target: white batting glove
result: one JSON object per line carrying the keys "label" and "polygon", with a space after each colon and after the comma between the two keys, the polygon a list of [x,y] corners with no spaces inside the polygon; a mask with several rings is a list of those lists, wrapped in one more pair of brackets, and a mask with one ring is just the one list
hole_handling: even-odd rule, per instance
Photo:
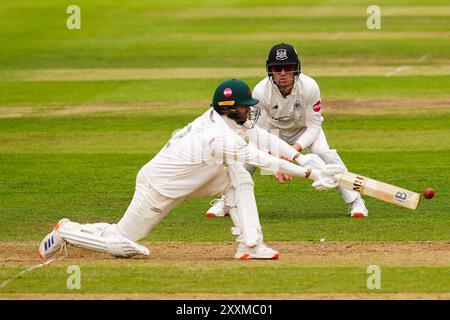
{"label": "white batting glove", "polygon": [[294,160],[303,167],[310,167],[311,169],[324,170],[326,169],[326,165],[324,161],[318,156],[314,154],[308,154],[304,155],[301,155]]}
{"label": "white batting glove", "polygon": [[313,181],[312,186],[316,189],[321,191],[331,189],[337,187],[339,182],[340,175],[346,170],[343,166],[335,164],[328,164],[324,170],[312,170],[310,177]]}
{"label": "white batting glove", "polygon": [[327,169],[323,170],[323,174],[334,177],[337,180],[339,180],[341,174],[342,174],[346,171],[344,167],[342,165],[336,164],[326,164],[326,168]]}

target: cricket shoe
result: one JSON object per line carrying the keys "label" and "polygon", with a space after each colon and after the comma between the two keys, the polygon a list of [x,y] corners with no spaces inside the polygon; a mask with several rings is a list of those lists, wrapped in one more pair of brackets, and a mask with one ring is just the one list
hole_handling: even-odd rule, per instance
{"label": "cricket shoe", "polygon": [[247,246],[243,243],[239,243],[237,251],[235,255],[235,259],[245,260],[254,259],[278,259],[280,256],[279,252],[267,247],[264,243],[260,243],[252,247]]}
{"label": "cricket shoe", "polygon": [[228,216],[229,214],[226,207],[225,200],[225,196],[223,195],[220,199],[216,199],[211,201],[210,204],[213,206],[206,212],[206,216],[211,217],[221,217]]}
{"label": "cricket shoe", "polygon": [[352,217],[368,217],[368,209],[366,208],[364,200],[360,197],[358,196],[349,206],[349,215]]}
{"label": "cricket shoe", "polygon": [[44,238],[40,243],[38,255],[40,256],[40,258],[45,260],[50,258],[57,252],[63,248],[67,244],[60,236],[58,231],[61,226],[70,220],[65,218],[60,220],[56,225],[55,223],[54,229],[48,234]]}

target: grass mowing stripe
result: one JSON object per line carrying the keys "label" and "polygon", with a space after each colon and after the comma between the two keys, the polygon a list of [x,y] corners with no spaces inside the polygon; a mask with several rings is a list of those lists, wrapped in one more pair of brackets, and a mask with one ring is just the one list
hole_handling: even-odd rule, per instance
{"label": "grass mowing stripe", "polygon": [[[193,109],[199,109],[198,114],[201,114],[204,108],[198,108],[199,104],[205,106],[209,104],[208,100],[202,101],[185,101],[182,103],[164,102],[133,104],[88,104],[77,106],[65,106],[51,105],[53,106],[14,107],[0,108],[0,119],[29,118],[44,117],[42,118],[66,117],[71,116],[75,117],[84,116],[102,116],[133,115],[135,116],[148,114],[148,109],[174,110],[183,107],[189,107]],[[436,116],[447,116],[450,112],[450,99],[428,99],[424,101],[420,99],[354,99],[356,100],[342,99],[332,100],[326,99],[326,115],[382,116],[388,115],[392,117],[397,116],[413,115],[418,116],[428,116],[432,113]]]}
{"label": "grass mowing stripe", "polygon": [[[362,31],[367,30],[365,22],[368,16],[367,5],[348,10],[336,6],[320,9],[320,7],[308,10],[324,10],[329,9],[329,13],[306,14],[307,8],[303,11],[301,7],[295,8],[288,14],[283,14],[283,20],[277,15],[277,11],[287,11],[292,8],[284,7],[273,10],[269,8],[261,8],[258,15],[258,8],[248,8],[249,14],[245,14],[247,10],[240,8],[220,9],[200,9],[196,11],[189,10],[163,11],[153,11],[146,8],[142,10],[129,10],[124,6],[88,8],[84,6],[84,15],[83,34],[94,35],[99,35],[106,32],[115,35],[124,35],[124,30],[119,29],[124,26],[127,32],[132,34],[151,29],[153,33],[180,32],[188,32],[219,33],[235,31],[250,32],[254,26],[253,30],[268,31],[331,31],[339,29],[343,31]],[[2,22],[2,34],[25,36],[24,30],[32,30],[40,25],[41,29],[34,29],[36,35],[49,38],[52,34],[56,39],[67,31],[58,21],[65,6],[61,5],[48,8],[35,7],[33,11],[27,10],[10,10]],[[410,21],[409,30],[448,30],[447,14],[449,6],[435,8],[418,8],[423,12],[413,12],[414,8],[405,9],[397,8],[405,12],[394,12],[395,8],[386,7],[387,12],[383,12],[383,29],[390,30],[406,30],[406,26]],[[426,21],[436,21],[435,25],[425,25]],[[296,10],[305,12],[305,16],[295,14]],[[347,15],[340,15],[340,12],[347,12]],[[47,19],[40,19],[44,13]],[[25,19],[17,19],[18,15]],[[207,11],[213,11],[209,15]],[[227,13],[231,11],[232,15]]]}
{"label": "grass mowing stripe", "polygon": [[[133,114],[98,114],[71,116],[28,118],[0,119],[0,152],[5,154],[9,153],[48,154],[55,153],[70,154],[93,153],[130,154],[155,154],[170,137],[173,131],[183,127],[208,108],[205,107],[176,108],[177,112],[170,113],[173,108],[150,109]],[[411,112],[401,115],[364,115],[366,116],[324,114],[325,120],[323,124],[330,145],[341,151],[350,151],[369,152],[375,150],[407,151],[419,149],[423,152],[430,150],[450,150],[450,142],[447,138],[450,133],[448,126],[449,113],[440,113],[436,115],[419,113],[416,115]],[[435,139],[428,139],[431,135]]]}
{"label": "grass mowing stripe", "polygon": [[[99,152],[113,154],[156,154],[171,136],[172,130],[164,132],[127,131],[107,132],[91,132],[75,131],[68,133],[44,133],[4,134],[0,135],[0,152],[4,154],[18,153],[29,154],[50,154],[54,153],[69,154],[95,154]],[[434,150],[441,150],[445,151],[450,149],[450,142],[448,138],[450,134],[450,129],[418,130],[414,132],[409,132],[401,130],[371,129],[370,135],[361,130],[331,130],[327,130],[328,142],[333,146],[338,146],[341,151],[357,150],[363,152],[370,152],[377,149],[396,151],[402,150],[407,151],[421,148],[421,152],[426,152]],[[179,129],[185,124],[180,124]],[[360,128],[364,129],[360,123]]]}
{"label": "grass mowing stripe", "polygon": [[[298,0],[286,0],[281,3],[270,0],[258,0],[230,1],[225,3],[219,0],[211,0],[207,2],[200,0],[194,0],[187,2],[183,0],[159,1],[154,1],[150,3],[140,0],[132,0],[128,1],[126,6],[120,6],[124,2],[119,0],[110,0],[106,3],[102,1],[80,0],[79,3],[88,8],[97,8],[104,9],[112,6],[122,9],[128,9],[134,11],[142,11],[143,9],[164,10],[172,11],[174,8],[179,9],[211,8],[226,8],[239,6],[239,8],[252,8],[260,6],[275,8],[287,6],[291,7],[298,6]],[[421,7],[425,6],[429,7],[448,6],[447,0],[379,0],[378,5],[389,7]],[[306,7],[325,6],[331,6],[338,7],[342,5],[349,6],[368,6],[372,3],[368,0],[323,0],[319,1],[315,0],[303,0],[301,5]],[[13,3],[0,7],[4,10],[13,8],[17,9],[24,8],[28,8],[28,4],[27,0],[18,0]],[[41,9],[48,9],[60,3],[54,0],[43,0],[34,6]]]}
{"label": "grass mowing stripe", "polygon": [[[24,41],[10,40],[8,50],[0,53],[0,69],[91,68],[149,68],[162,67],[166,68],[215,67],[219,66],[240,68],[241,67],[258,67],[264,70],[264,64],[269,48],[274,44],[274,40],[268,39],[256,40],[252,38],[233,40],[190,39],[189,35],[183,36],[179,34],[173,39],[144,37],[140,34],[127,34],[125,40],[115,35],[104,38],[66,39],[58,43],[50,43],[46,40],[25,46]],[[290,42],[297,47],[304,62],[315,64],[339,63],[344,58],[358,64],[369,63],[375,65],[389,64],[394,65],[419,64],[422,56],[427,55],[431,57],[426,64],[449,64],[449,42],[431,37],[426,39],[390,39],[370,38],[356,40],[341,38],[337,32],[335,38],[321,38],[306,40],[282,37],[283,41]],[[240,34],[244,30],[239,30],[234,32]]]}
{"label": "grass mowing stripe", "polygon": [[333,40],[338,39],[347,40],[351,39],[355,40],[384,39],[441,39],[450,36],[450,32],[446,31],[436,31],[432,32],[420,31],[393,31],[383,30],[383,32],[363,31],[341,31],[320,32],[307,32],[303,31],[295,32],[263,32],[216,34],[212,33],[208,34],[200,33],[190,33],[181,35],[177,33],[169,33],[166,35],[169,39],[186,37],[192,40],[198,41],[207,40],[213,41],[214,40],[226,40],[230,41],[241,40],[247,40],[251,38],[254,41],[265,41],[269,40],[276,41],[280,39],[287,39],[286,42],[297,40],[312,40],[325,39]]}
{"label": "grass mowing stripe", "polygon": [[[164,79],[162,80],[134,80],[112,81],[72,81],[12,82],[0,82],[0,107],[9,106],[78,105],[87,103],[91,104],[112,103],[130,103],[166,102],[201,101],[209,100],[220,79],[198,79],[186,81],[181,79]],[[450,77],[444,76],[424,76],[364,77],[317,77],[313,74],[308,74],[316,79],[321,90],[322,99],[341,99],[370,98],[383,99],[404,98],[411,99],[418,98],[423,99],[450,98],[450,93],[447,89],[450,85]],[[262,78],[242,78],[253,87]]]}
{"label": "grass mowing stripe", "polygon": [[[376,293],[444,293],[450,291],[450,284],[447,280],[450,276],[450,267],[397,267],[381,266],[381,290],[371,290],[367,288],[367,281],[368,275],[365,268],[357,267],[299,267],[294,265],[278,266],[274,262],[269,262],[265,265],[247,264],[237,261],[224,263],[220,266],[206,266],[175,267],[169,265],[155,266],[148,263],[130,262],[128,266],[124,267],[103,266],[99,268],[94,265],[80,261],[81,279],[81,289],[75,293],[206,293]],[[58,266],[53,266],[48,268],[41,269],[29,275],[17,280],[1,290],[2,293],[74,293],[75,290],[69,290],[66,285],[67,278],[66,267]],[[17,272],[17,268],[3,268],[2,274]]]}
{"label": "grass mowing stripe", "polygon": [[[292,6],[284,5],[280,7],[258,7],[244,8],[240,7],[216,8],[195,8],[184,10],[180,10],[174,13],[172,17],[201,18],[217,18],[234,16],[242,18],[257,17],[273,18],[274,17],[285,17],[290,15],[305,18],[314,16],[319,18],[332,17],[356,17],[367,16],[367,6],[362,5],[358,6],[346,6],[345,4],[340,6],[332,5],[324,5],[311,7],[309,6]],[[406,7],[382,6],[382,12],[383,16],[391,17],[392,16],[446,16],[450,15],[450,6],[422,6]],[[153,15],[160,15],[160,12],[154,12]]]}
{"label": "grass mowing stripe", "polygon": [[[106,81],[117,80],[151,80],[174,79],[224,79],[232,77],[241,78],[258,77],[262,78],[266,76],[265,71],[260,68],[168,68],[146,69],[145,68],[133,69],[119,68],[121,69],[68,69],[12,70],[0,71],[0,75],[3,81],[97,81],[102,80]],[[358,76],[386,76],[394,72],[395,75],[408,76],[437,76],[450,75],[450,65],[412,66],[405,66],[404,70],[394,71],[398,69],[391,66],[380,66],[354,65],[344,68],[341,66],[325,66],[309,65],[302,69],[304,73],[322,77],[343,76],[351,77]]]}
{"label": "grass mowing stripe", "polygon": [[[0,119],[0,128],[4,134],[14,134],[51,133],[58,134],[71,132],[77,134],[81,132],[90,133],[108,133],[129,132],[166,133],[183,127],[209,109],[208,105],[197,107],[183,107],[151,108],[137,111],[136,113],[116,114],[101,113],[97,114],[82,114],[74,116],[52,116],[36,118],[32,117],[13,119]],[[375,130],[402,131],[407,129],[424,130],[447,130],[449,114],[443,114],[435,115],[432,111],[425,115],[418,110],[416,115],[412,110],[407,114],[394,116],[389,115],[367,114],[363,117],[359,115],[328,114],[325,108],[323,125],[326,130],[358,130],[363,132],[359,135],[369,135],[370,133],[363,134],[366,129]],[[360,124],[355,127],[355,123]],[[414,130],[409,133],[414,134]]]}

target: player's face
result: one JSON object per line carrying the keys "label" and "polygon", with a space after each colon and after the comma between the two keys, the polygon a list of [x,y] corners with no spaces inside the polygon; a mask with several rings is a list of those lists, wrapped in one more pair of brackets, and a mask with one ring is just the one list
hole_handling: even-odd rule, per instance
{"label": "player's face", "polygon": [[282,90],[287,90],[292,88],[294,83],[294,74],[296,70],[296,65],[285,65],[281,66],[273,66],[271,67],[273,80],[278,87]]}
{"label": "player's face", "polygon": [[236,109],[239,112],[240,116],[240,120],[247,120],[248,118],[249,113],[251,109],[251,107],[249,106],[237,106]]}

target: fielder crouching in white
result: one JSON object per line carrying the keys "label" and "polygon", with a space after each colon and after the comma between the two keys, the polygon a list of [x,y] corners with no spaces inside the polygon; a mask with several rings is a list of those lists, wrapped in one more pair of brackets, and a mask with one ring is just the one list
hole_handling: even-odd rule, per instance
{"label": "fielder crouching in white", "polygon": [[251,92],[247,84],[240,80],[233,79],[222,82],[216,89],[211,108],[187,126],[177,132],[152,160],[143,166],[137,175],[135,192],[132,200],[122,219],[116,224],[101,223],[81,224],[65,219],[60,220],[52,232],[43,239],[39,248],[39,254],[44,259],[48,259],[66,244],[108,253],[118,257],[129,257],[140,254],[149,256],[149,249],[135,242],[146,236],[161,220],[170,211],[185,200],[194,198],[222,194],[225,185],[226,204],[234,224],[231,232],[237,237],[238,247],[235,259],[278,259],[279,253],[264,244],[254,193],[254,185],[250,173],[244,168],[244,164],[259,167],[274,173],[279,172],[289,175],[306,177],[314,181],[312,186],[320,190],[326,190],[337,186],[337,175],[343,172],[343,167],[336,165],[326,166],[320,159],[308,158],[313,168],[300,166],[271,155],[267,151],[297,162],[304,157],[287,144],[276,137],[254,126],[260,112],[257,108],[251,111],[250,107],[257,104],[258,100],[252,98]]}
{"label": "fielder crouching in white", "polygon": [[[330,150],[322,125],[322,105],[319,87],[315,80],[302,73],[300,60],[294,47],[288,44],[280,43],[270,49],[266,62],[267,77],[260,81],[254,88],[253,97],[259,101],[258,106],[261,111],[261,117],[258,122],[258,126],[272,133],[278,132],[279,137],[298,151],[306,150],[322,159],[326,164],[337,164],[342,166],[347,170],[344,163],[334,148]],[[337,187],[343,199],[348,205],[348,212],[351,217],[368,217],[368,211],[363,200],[358,192]],[[215,204],[206,212],[207,216],[223,216],[227,214],[224,195],[219,201],[215,200],[210,204]],[[285,176],[277,174],[277,179],[284,184]],[[248,170],[253,173],[255,168],[247,166]],[[306,161],[309,158],[302,158]]]}

